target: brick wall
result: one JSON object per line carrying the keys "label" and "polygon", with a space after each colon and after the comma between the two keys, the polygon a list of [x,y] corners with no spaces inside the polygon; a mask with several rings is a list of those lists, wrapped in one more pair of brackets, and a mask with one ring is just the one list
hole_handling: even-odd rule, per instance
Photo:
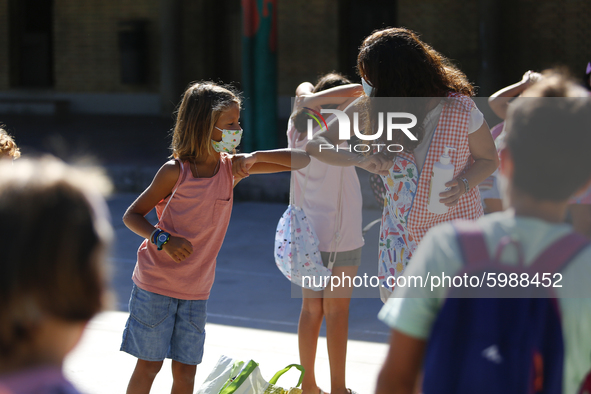
{"label": "brick wall", "polygon": [[[84,0],[54,0],[54,44],[55,90],[65,92],[93,92],[97,93],[116,92],[158,92],[159,70],[159,22],[158,18],[159,0]],[[148,86],[133,86],[121,84],[120,76],[120,57],[118,45],[118,22],[133,19],[147,20],[148,58]]]}
{"label": "brick wall", "polygon": [[[498,72],[495,82],[496,88],[490,91],[480,91],[486,94],[520,80],[523,73],[530,69],[538,71],[557,65],[566,65],[578,79],[583,74],[587,62],[591,61],[591,2],[583,0],[500,0],[494,3],[498,13],[496,27],[498,34],[496,38],[497,54],[495,59]],[[466,73],[471,81],[478,84],[480,68],[479,25],[479,0],[421,0],[398,0],[399,13],[398,25],[410,28],[420,33],[423,40],[452,60]]]}
{"label": "brick wall", "polygon": [[[158,92],[160,76],[160,32],[159,9],[161,0],[54,0],[54,60],[55,90],[59,92],[85,92],[104,93],[127,92]],[[579,78],[591,58],[591,2],[587,0],[498,0],[495,4],[498,9],[498,88],[517,81],[527,69],[540,70],[556,64],[567,64]],[[278,95],[291,97],[298,84],[304,80],[314,81],[319,75],[340,68],[340,36],[350,22],[341,20],[336,0],[319,0],[301,1],[279,0],[278,5]],[[240,79],[240,35],[239,0],[227,0],[223,3],[210,0],[180,0],[181,8],[181,63],[180,78],[183,86],[194,80],[209,78],[222,78],[227,82]],[[479,0],[398,0],[397,24],[420,32],[422,39],[456,63],[472,81],[478,83],[480,68],[479,27]],[[118,22],[132,19],[148,20],[148,84],[144,86],[123,85],[120,80],[120,56],[118,46]],[[0,0],[0,90],[9,89],[9,30],[8,0]],[[230,2],[233,11],[228,12]],[[226,68],[220,73],[221,65]]]}
{"label": "brick wall", "polygon": [[587,0],[546,0],[542,1],[522,0],[515,2],[502,0],[502,18],[501,22],[505,27],[501,35],[504,83],[512,83],[520,80],[523,73],[530,69],[538,71],[559,64],[565,65],[571,69],[576,78],[582,78],[587,63],[591,60],[591,3]]}
{"label": "brick wall", "polygon": [[420,1],[410,0],[398,0],[398,26],[412,29],[420,34],[421,39],[448,58],[465,73],[472,82],[476,81],[479,69],[478,36],[478,0],[424,0]]}

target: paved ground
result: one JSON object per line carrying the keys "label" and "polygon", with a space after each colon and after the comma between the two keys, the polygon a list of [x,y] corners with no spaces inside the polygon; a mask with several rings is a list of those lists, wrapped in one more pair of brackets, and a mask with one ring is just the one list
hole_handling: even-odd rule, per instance
{"label": "paved ground", "polygon": [[[208,305],[208,322],[204,361],[198,369],[197,385],[201,384],[221,354],[241,359],[253,359],[260,363],[264,378],[268,378],[284,366],[298,361],[297,344],[297,324],[301,302],[297,288],[292,292],[288,282],[276,268],[272,255],[275,226],[286,204],[272,203],[236,202],[224,245],[219,255],[215,282]],[[65,366],[67,375],[89,394],[123,393],[136,359],[118,351],[122,332],[127,316],[127,302],[132,284],[130,279],[135,263],[135,254],[141,239],[125,227],[119,218],[136,196],[132,194],[117,194],[109,200],[116,237],[112,253],[113,285],[117,300],[112,312],[101,314],[91,324],[82,343],[69,358]],[[373,392],[377,374],[387,350],[388,329],[375,318],[382,304],[375,291],[374,298],[354,298],[351,303],[350,340],[347,368],[349,385],[361,393]],[[364,249],[364,263],[358,272],[372,275],[375,270],[373,256],[377,255],[377,226],[366,234],[367,245]],[[330,387],[324,327],[320,341],[317,374],[320,383],[327,391]],[[155,383],[153,393],[169,391],[171,379],[168,362]],[[378,210],[365,210],[365,223],[379,216]],[[148,219],[155,220],[153,211]]]}
{"label": "paved ground", "polygon": [[[301,304],[299,288],[291,288],[289,283],[278,270],[274,262],[273,253],[275,230],[279,218],[287,205],[275,203],[236,202],[226,237],[218,258],[215,281],[208,305],[208,321],[214,323],[295,333]],[[117,297],[116,309],[126,311],[132,284],[130,279],[136,260],[137,248],[142,239],[126,228],[120,219],[124,211],[136,195],[116,195],[110,202],[116,236],[116,241],[113,252],[113,284]],[[351,304],[351,320],[350,337],[359,340],[384,342],[387,338],[387,328],[375,318],[382,304],[375,289],[357,289]],[[366,245],[363,250],[363,263],[357,275],[374,275],[377,268],[373,256],[377,256],[377,242],[378,230],[376,225],[366,235]],[[365,209],[365,223],[379,217],[378,211]],[[153,222],[156,216],[151,212],[148,217]]]}
{"label": "paved ground", "polygon": [[[67,358],[64,368],[66,374],[81,391],[90,394],[107,394],[124,393],[135,364],[135,358],[117,350],[121,339],[121,333],[128,315],[123,312],[108,312],[100,315],[91,322],[79,346]],[[207,327],[207,335],[205,352],[202,364],[197,368],[196,387],[200,386],[214,366],[220,355],[226,355],[239,360],[247,360],[252,359],[259,363],[263,378],[268,380],[280,369],[298,360],[297,345],[297,335],[278,331],[246,328],[209,323]],[[347,363],[348,375],[347,381],[349,386],[361,394],[374,393],[376,377],[387,351],[387,346],[379,343],[350,340],[348,348],[348,359]],[[326,348],[326,339],[321,337],[319,341],[316,371],[319,386],[325,390],[330,390],[328,359]],[[166,360],[163,368],[154,382],[152,393],[170,393],[172,378],[170,370],[170,360]],[[298,375],[292,371],[285,375],[279,382],[283,387],[291,387],[297,383]]]}
{"label": "paved ground", "polygon": [[[135,362],[134,358],[118,351],[127,313],[127,302],[132,284],[131,279],[137,248],[142,240],[121,223],[121,215],[137,195],[151,180],[157,168],[167,159],[168,132],[172,123],[169,119],[156,118],[80,116],[59,120],[52,117],[28,116],[3,116],[0,121],[6,124],[25,155],[49,152],[68,161],[84,156],[92,156],[94,161],[105,166],[113,177],[119,192],[108,200],[117,239],[112,251],[113,277],[112,284],[117,300],[111,311],[100,315],[93,320],[81,344],[69,357],[65,366],[66,374],[89,394],[123,393]],[[291,287],[275,266],[272,252],[276,223],[285,209],[285,190],[289,177],[279,176],[253,176],[241,185],[240,198],[245,199],[273,200],[282,202],[236,201],[227,235],[218,259],[215,282],[208,305],[208,321],[204,360],[197,373],[197,387],[201,384],[221,354],[241,359],[253,359],[260,363],[263,376],[268,379],[278,370],[298,360],[296,332],[300,306],[299,289]],[[377,374],[387,350],[388,329],[375,318],[381,306],[377,289],[357,289],[351,302],[349,355],[347,364],[349,386],[361,393],[373,392]],[[374,275],[377,270],[376,262],[378,233],[377,226],[367,233],[360,274]],[[321,334],[316,372],[322,389],[330,390],[324,327]],[[364,178],[364,224],[380,217]],[[169,392],[171,377],[169,369],[165,367],[155,382],[153,393]],[[147,218],[156,221],[153,211]],[[298,380],[292,376],[287,385]]]}

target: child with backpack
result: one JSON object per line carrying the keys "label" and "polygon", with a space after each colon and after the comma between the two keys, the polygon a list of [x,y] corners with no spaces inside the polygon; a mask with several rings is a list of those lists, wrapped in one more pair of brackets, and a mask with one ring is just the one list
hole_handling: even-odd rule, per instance
{"label": "child with backpack", "polygon": [[553,75],[533,86],[510,108],[507,123],[506,147],[501,153],[501,172],[506,181],[506,192],[511,210],[485,216],[475,222],[460,222],[443,224],[430,230],[417,250],[405,277],[419,276],[426,280],[426,284],[398,288],[380,312],[379,318],[392,328],[390,350],[378,379],[377,393],[413,393],[419,387],[426,393],[577,393],[591,368],[591,290],[588,282],[591,275],[591,246],[568,225],[563,223],[569,197],[588,186],[591,175],[591,158],[587,152],[591,143],[591,103],[582,88],[560,76]]}

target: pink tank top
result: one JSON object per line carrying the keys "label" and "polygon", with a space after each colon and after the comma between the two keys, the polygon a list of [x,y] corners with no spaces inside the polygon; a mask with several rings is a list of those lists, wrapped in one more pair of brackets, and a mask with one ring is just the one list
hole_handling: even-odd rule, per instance
{"label": "pink tank top", "polygon": [[192,244],[193,252],[188,258],[178,264],[166,252],[157,250],[156,246],[145,239],[138,249],[138,258],[132,278],[135,284],[142,289],[155,293],[179,299],[192,300],[204,300],[208,299],[215,275],[216,258],[224,239],[230,218],[233,200],[233,180],[231,159],[229,155],[222,153],[219,171],[212,178],[193,178],[188,161],[182,164],[178,180],[173,189],[176,190],[164,214],[161,214],[171,196],[159,202],[156,207],[159,222],[158,227],[174,236],[184,237]]}

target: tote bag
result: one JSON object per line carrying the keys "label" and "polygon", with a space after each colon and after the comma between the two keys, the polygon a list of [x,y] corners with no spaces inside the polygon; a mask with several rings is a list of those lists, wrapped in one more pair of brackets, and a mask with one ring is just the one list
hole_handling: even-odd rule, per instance
{"label": "tote bag", "polygon": [[[324,290],[332,273],[332,268],[336,259],[336,248],[340,238],[339,234],[342,198],[343,171],[341,171],[341,184],[338,199],[337,219],[335,223],[335,234],[333,238],[334,253],[331,252],[328,267],[324,267],[319,249],[319,240],[302,207],[295,204],[294,191],[294,180],[292,176],[290,195],[290,203],[277,225],[275,240],[275,261],[277,266],[287,279],[293,283],[304,288],[316,291]],[[301,196],[302,203],[305,199],[305,194],[309,173],[308,167]]]}
{"label": "tote bag", "polygon": [[[297,364],[292,364],[279,371],[267,382],[262,376],[258,363],[252,360],[246,361],[239,361],[222,355],[212,371],[209,375],[196,394],[300,394],[302,390],[297,388],[300,386],[303,379],[304,371],[303,367]],[[278,379],[294,366],[301,372],[299,380],[295,387],[288,390],[277,385]]]}

